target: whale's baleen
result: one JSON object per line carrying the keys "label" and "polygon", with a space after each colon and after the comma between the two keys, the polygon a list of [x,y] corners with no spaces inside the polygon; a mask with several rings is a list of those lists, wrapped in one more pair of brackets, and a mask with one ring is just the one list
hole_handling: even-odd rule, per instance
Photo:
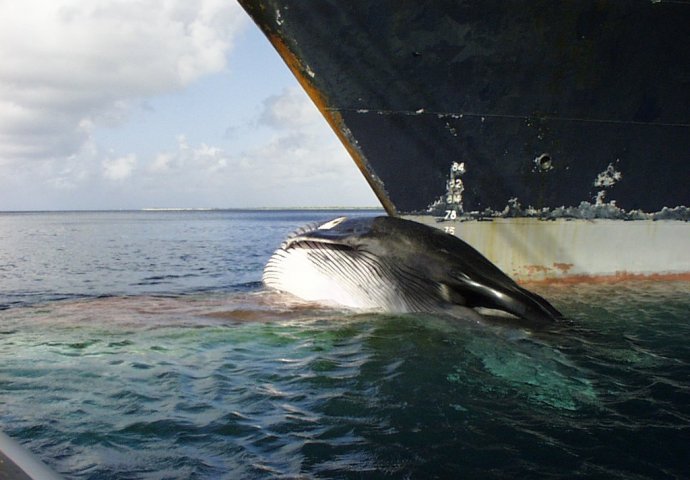
{"label": "whale's baleen", "polygon": [[263,280],[268,287],[290,293],[305,300],[323,302],[358,309],[367,309],[388,312],[429,312],[460,307],[481,308],[503,311],[531,322],[542,323],[551,321],[561,315],[551,304],[541,297],[521,287],[477,251],[459,238],[423,224],[392,217],[383,216],[362,218],[341,217],[322,224],[302,228],[293,233],[272,256],[264,269]]}

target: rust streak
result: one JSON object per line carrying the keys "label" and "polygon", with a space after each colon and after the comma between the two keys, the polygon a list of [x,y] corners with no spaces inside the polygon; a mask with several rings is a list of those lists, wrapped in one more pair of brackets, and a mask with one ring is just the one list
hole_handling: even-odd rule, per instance
{"label": "rust streak", "polygon": [[355,147],[346,132],[348,131],[339,112],[328,108],[326,100],[322,94],[311,82],[305,74],[305,67],[280,37],[271,33],[267,34],[269,40],[315,105],[335,133],[350,155],[388,214],[392,216],[397,216],[397,210],[388,197],[381,182],[374,178],[368,167],[368,163],[359,149]]}
{"label": "rust streak", "polygon": [[543,273],[547,273],[551,270],[548,267],[540,265],[526,265],[523,267],[526,271],[528,275],[533,275]]}
{"label": "rust streak", "polygon": [[559,270],[564,273],[566,273],[570,271],[574,266],[574,264],[570,263],[553,263],[553,267],[558,270]]}
{"label": "rust streak", "polygon": [[595,283],[608,284],[635,281],[690,281],[690,272],[672,273],[661,273],[643,274],[621,271],[614,274],[604,275],[573,275],[560,277],[539,279],[521,278],[517,279],[518,283],[525,285],[562,285],[586,283]]}

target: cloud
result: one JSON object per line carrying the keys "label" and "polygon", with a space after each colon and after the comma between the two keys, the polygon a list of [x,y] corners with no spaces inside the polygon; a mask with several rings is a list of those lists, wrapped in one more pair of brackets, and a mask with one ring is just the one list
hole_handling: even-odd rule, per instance
{"label": "cloud", "polygon": [[321,115],[303,91],[299,88],[295,86],[283,90],[281,94],[270,96],[263,103],[263,111],[260,117],[260,123],[270,126],[279,128],[298,129],[316,124],[323,121]]}
{"label": "cloud", "polygon": [[[156,206],[171,206],[170,192],[175,192],[176,201],[188,201],[192,206],[239,207],[282,206],[328,206],[333,205],[366,206],[377,205],[376,199],[346,151],[311,101],[301,89],[291,87],[266,99],[262,104],[257,123],[264,126],[260,141],[238,151],[202,143],[191,145],[185,136],[179,136],[175,147],[159,152],[150,162],[146,170],[149,192],[159,191],[160,202]],[[165,185],[165,189],[159,189],[158,185]]]}
{"label": "cloud", "polygon": [[[315,106],[296,84],[253,104],[254,110],[240,119],[230,117],[240,135],[218,135],[217,129],[185,125],[177,137],[161,135],[153,122],[186,125],[152,114],[142,122],[132,115],[134,105],[146,104],[148,98],[168,92],[181,91],[203,76],[223,71],[234,40],[248,18],[233,1],[222,0],[136,0],[73,0],[0,2],[0,202],[0,210],[171,207],[223,207],[373,205],[377,202],[360,173]],[[132,130],[130,122],[150,129],[151,135],[122,135],[106,147],[97,143],[103,131]],[[176,107],[190,100],[172,94],[169,99]]]}
{"label": "cloud", "polygon": [[223,0],[150,0],[130,1],[108,0],[23,0],[19,2],[0,2],[0,147],[0,162],[62,158],[77,154],[90,140],[94,128],[105,125],[116,125],[126,120],[132,104],[143,98],[180,89],[204,75],[223,70],[234,39],[246,23],[246,17],[236,3]]}
{"label": "cloud", "polygon": [[103,170],[103,176],[107,179],[116,181],[120,181],[126,179],[131,176],[136,164],[136,157],[133,153],[113,160],[107,159],[102,162]]}
{"label": "cloud", "polygon": [[212,175],[224,169],[228,166],[228,162],[229,154],[219,147],[210,146],[203,142],[195,147],[190,146],[184,134],[177,137],[177,144],[176,149],[158,153],[147,169],[149,173],[159,178],[164,175],[173,176],[196,175],[200,174],[207,175]]}
{"label": "cloud", "polygon": [[283,89],[280,94],[270,96],[262,103],[263,109],[259,115],[259,123],[271,127],[265,141],[242,152],[239,161],[240,168],[261,179],[257,188],[265,196],[274,200],[281,198],[287,202],[309,203],[308,195],[312,196],[312,204],[325,205],[332,204],[331,196],[360,204],[350,193],[351,188],[364,198],[369,199],[373,197],[350,157],[313,103],[301,88],[296,86]]}

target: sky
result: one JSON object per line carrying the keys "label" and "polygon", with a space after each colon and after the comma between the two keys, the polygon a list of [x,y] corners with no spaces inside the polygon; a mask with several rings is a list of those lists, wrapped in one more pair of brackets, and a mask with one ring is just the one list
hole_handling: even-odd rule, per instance
{"label": "sky", "polygon": [[342,145],[267,40],[234,0],[0,0],[0,211],[168,208],[245,208],[266,207],[381,206]]}

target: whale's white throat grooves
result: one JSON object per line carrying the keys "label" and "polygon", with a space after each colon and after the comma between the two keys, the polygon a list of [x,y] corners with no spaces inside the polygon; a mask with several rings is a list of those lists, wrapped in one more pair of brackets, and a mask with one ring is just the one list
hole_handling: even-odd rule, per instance
{"label": "whale's white throat grooves", "polygon": [[438,304],[431,299],[438,298],[441,286],[423,279],[411,271],[401,268],[366,251],[340,245],[310,241],[294,241],[294,237],[284,243],[271,257],[264,270],[263,281],[269,287],[292,294],[305,300],[338,305],[354,309],[375,310],[394,312],[432,311],[438,308]]}

